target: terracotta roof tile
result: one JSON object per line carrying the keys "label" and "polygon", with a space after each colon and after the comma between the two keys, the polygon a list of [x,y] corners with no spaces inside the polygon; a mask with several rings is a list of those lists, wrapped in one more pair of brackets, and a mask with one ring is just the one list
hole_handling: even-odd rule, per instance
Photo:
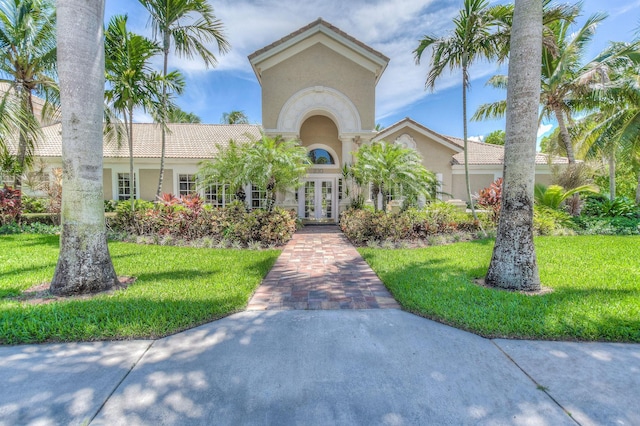
{"label": "terracotta roof tile", "polygon": [[[200,124],[170,124],[166,139],[166,158],[190,158],[197,159],[212,158],[215,153],[215,144],[226,145],[232,139],[242,142],[261,137],[261,127],[257,125],[222,125]],[[161,148],[161,127],[151,123],[136,123],[132,126],[134,131],[133,144],[135,158],[160,158]],[[44,157],[61,157],[61,125],[57,124],[43,128],[44,138],[36,145],[35,156]],[[104,144],[104,158],[128,158],[128,146],[125,139],[120,145],[115,140]]]}

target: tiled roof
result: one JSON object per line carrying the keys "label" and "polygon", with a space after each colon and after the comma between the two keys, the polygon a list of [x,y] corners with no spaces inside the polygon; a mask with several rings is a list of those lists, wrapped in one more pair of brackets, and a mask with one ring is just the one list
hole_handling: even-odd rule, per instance
{"label": "tiled roof", "polygon": [[274,42],[256,51],[248,56],[249,60],[251,60],[262,54],[267,52],[281,45],[316,26],[321,25],[329,29],[374,55],[387,62],[389,62],[389,58],[353,37],[319,17],[317,20]]}
{"label": "tiled roof", "polygon": [[[502,146],[468,140],[468,165],[499,165],[503,164],[504,156],[504,147]],[[549,164],[549,158],[548,154],[540,153],[536,153],[536,157],[535,164],[541,165]],[[453,156],[453,165],[464,165],[464,151]],[[551,164],[567,164],[568,160],[564,157],[553,157]],[[447,136],[447,138],[457,145],[463,147],[464,143],[463,139]]]}
{"label": "tiled roof", "polygon": [[[189,158],[196,159],[213,158],[216,149],[215,144],[226,145],[232,139],[240,142],[247,141],[252,138],[257,139],[261,137],[261,127],[257,125],[242,124],[234,125],[188,124],[175,124],[168,124],[169,130],[166,135],[166,158]],[[161,126],[150,123],[133,123],[133,150],[135,158],[160,158],[161,150]],[[37,144],[34,155],[41,157],[60,157],[62,140],[60,123],[43,128],[44,138]],[[127,142],[125,138],[119,146],[116,140],[104,143],[104,158],[110,158],[129,157]]]}

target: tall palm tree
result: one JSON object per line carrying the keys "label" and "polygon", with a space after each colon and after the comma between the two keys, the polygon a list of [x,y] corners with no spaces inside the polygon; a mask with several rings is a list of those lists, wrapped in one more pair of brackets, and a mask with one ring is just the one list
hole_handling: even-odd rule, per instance
{"label": "tall palm tree", "polygon": [[[162,109],[161,102],[163,88],[170,87],[179,94],[185,84],[181,76],[176,70],[165,77],[152,70],[149,60],[160,51],[160,46],[145,37],[127,31],[127,17],[123,15],[117,15],[112,18],[106,30],[105,45],[106,59],[105,64],[106,78],[110,87],[105,92],[105,97],[114,110],[116,110],[123,119],[128,141],[130,170],[129,179],[131,199],[135,198],[134,162],[133,157],[133,117],[134,109],[140,107],[154,112]],[[134,209],[133,201],[130,208]]]}
{"label": "tall palm tree", "polygon": [[350,170],[356,181],[372,185],[374,194],[374,210],[378,208],[377,204],[378,194],[381,194],[383,199],[382,208],[386,212],[386,198],[396,188],[402,188],[403,194],[416,197],[420,195],[428,197],[433,193],[437,185],[437,180],[434,174],[430,172],[423,166],[420,156],[415,150],[382,141],[377,141],[370,144],[364,145],[355,153],[355,163]]}
{"label": "tall palm tree", "polygon": [[104,0],[57,0],[58,67],[60,82],[60,94],[62,106],[62,158],[64,182],[62,197],[60,254],[50,288],[53,294],[72,294],[104,291],[118,284],[117,278],[108,250],[104,217],[103,190],[103,135],[104,57],[103,35],[104,15]]}
{"label": "tall palm tree", "polygon": [[221,120],[221,124],[227,124],[231,125],[236,124],[248,124],[249,120],[244,111],[236,110],[231,111],[223,113]]}
{"label": "tall palm tree", "polygon": [[468,166],[467,94],[470,84],[469,67],[479,60],[491,60],[499,57],[504,50],[504,34],[498,31],[508,19],[510,8],[502,5],[489,7],[489,0],[464,0],[464,5],[458,16],[454,20],[454,31],[446,37],[439,38],[426,34],[413,52],[418,65],[426,49],[431,48],[431,66],[427,75],[425,86],[434,91],[436,81],[446,69],[452,70],[460,68],[462,75],[463,136],[464,146],[465,173],[467,197],[470,202],[473,216],[477,219],[473,200],[471,196],[471,191]]}
{"label": "tall palm tree", "polygon": [[[561,140],[567,155],[568,162],[572,165],[576,162],[572,140],[567,126],[572,120],[572,113],[581,106],[580,101],[589,96],[595,82],[605,79],[606,62],[615,59],[610,57],[599,57],[584,65],[584,54],[595,33],[597,26],[607,17],[602,13],[593,14],[575,34],[570,31],[572,24],[581,11],[578,7],[567,16],[549,23],[545,27],[548,31],[550,42],[545,44],[542,52],[540,104],[543,108],[539,119],[554,117],[558,124]],[[481,105],[471,119],[478,120],[502,117],[506,109],[506,101],[499,101],[494,103]],[[496,88],[506,88],[508,83],[506,76],[500,75],[491,78],[487,83]]]}
{"label": "tall palm tree", "polygon": [[[168,75],[168,57],[173,43],[175,47],[175,52],[180,56],[191,58],[195,56],[202,58],[206,66],[216,67],[217,59],[205,44],[214,42],[217,46],[219,53],[224,54],[231,48],[225,37],[223,24],[214,14],[213,7],[205,0],[138,0],[150,12],[150,22],[155,37],[160,40],[163,54],[163,76]],[[166,143],[166,130],[163,126],[162,133],[160,175],[156,195],[160,196],[164,175],[164,166]],[[166,122],[168,108],[167,85],[162,88],[162,102],[163,108],[159,117],[162,125]]]}
{"label": "tall palm tree", "polygon": [[533,239],[533,214],[536,143],[538,123],[538,105],[540,89],[540,61],[542,46],[542,0],[516,0],[514,10],[510,42],[509,77],[507,92],[507,110],[502,205],[495,244],[487,275],[485,279],[487,284],[500,288],[533,291],[540,289],[540,282]]}
{"label": "tall palm tree", "polygon": [[[21,186],[21,176],[31,156],[34,144],[39,134],[39,124],[34,114],[33,99],[34,93],[39,93],[49,99],[57,100],[56,65],[55,10],[52,0],[8,0],[0,2],[0,84],[5,83],[10,88],[0,95],[0,131],[11,132],[15,129],[18,135],[16,170],[14,185],[18,190]],[[45,108],[44,112],[51,109]]]}
{"label": "tall palm tree", "polygon": [[578,154],[586,158],[603,156],[607,160],[609,172],[609,194],[612,201],[616,196],[616,163],[618,159],[629,162],[637,167],[640,159],[640,39],[632,43],[613,43],[601,56],[606,56],[608,52],[612,52],[612,56],[622,59],[608,70],[610,79],[603,87],[604,96],[598,96],[592,101],[596,104],[597,110],[581,120],[576,126]]}

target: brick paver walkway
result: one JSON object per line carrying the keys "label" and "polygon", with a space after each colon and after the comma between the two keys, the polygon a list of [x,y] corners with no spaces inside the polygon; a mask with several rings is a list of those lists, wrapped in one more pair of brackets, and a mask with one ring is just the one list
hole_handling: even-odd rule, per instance
{"label": "brick paver walkway", "polygon": [[273,267],[249,302],[247,310],[320,309],[355,309],[400,308],[377,276],[336,226],[307,226],[296,233],[286,246]]}

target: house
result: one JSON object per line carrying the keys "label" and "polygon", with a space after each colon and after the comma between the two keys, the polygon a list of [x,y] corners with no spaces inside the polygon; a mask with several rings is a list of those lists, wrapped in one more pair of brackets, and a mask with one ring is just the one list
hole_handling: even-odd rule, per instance
{"label": "house", "polygon": [[[270,136],[281,135],[286,138],[296,138],[308,150],[313,163],[300,189],[278,196],[278,204],[295,209],[303,220],[335,221],[349,202],[344,192],[342,166],[353,161],[353,153],[362,145],[378,140],[396,143],[418,151],[426,168],[434,172],[441,184],[444,199],[466,199],[463,144],[461,140],[436,133],[410,118],[403,119],[378,133],[375,129],[375,88],[389,61],[385,56],[322,19],[319,19],[249,55],[248,59],[261,86],[262,94],[262,125],[169,124],[163,191],[178,194],[200,191],[207,201],[216,205],[224,205],[231,197],[222,184],[206,189],[197,189],[194,175],[201,160],[215,158],[215,144],[225,144],[231,139],[241,141],[259,137],[261,131]],[[153,124],[134,124],[135,180],[130,182],[127,147],[108,142],[104,147],[104,199],[127,199],[133,193],[143,199],[154,200],[159,173],[160,143],[160,127]],[[468,157],[472,193],[488,185],[502,174],[503,147],[469,141]],[[37,145],[35,156],[45,159],[50,168],[61,167],[61,148],[60,125],[55,124],[44,128],[44,140]],[[551,168],[545,155],[536,157],[536,181],[549,184],[551,176]],[[254,187],[247,189],[248,201],[252,207],[261,207],[265,194]],[[562,164],[566,159],[555,159]]]}

